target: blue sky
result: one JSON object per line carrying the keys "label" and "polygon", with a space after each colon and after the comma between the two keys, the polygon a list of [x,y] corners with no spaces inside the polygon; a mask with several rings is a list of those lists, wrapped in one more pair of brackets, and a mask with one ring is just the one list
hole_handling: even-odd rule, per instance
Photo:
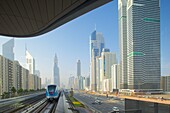
{"label": "blue sky", "polygon": [[[77,59],[81,59],[82,69],[82,76],[89,76],[89,37],[91,33],[95,28],[96,23],[96,28],[98,32],[102,32],[104,36],[106,48],[109,48],[113,52],[117,53],[117,59],[119,59],[119,51],[118,28],[118,11],[117,0],[115,0],[103,6],[81,16],[71,21],[52,31],[43,35],[36,37],[25,39],[15,39],[15,46],[14,50],[15,54],[15,59],[20,61],[23,66],[25,62],[25,44],[27,44],[27,48],[32,55],[36,61],[36,69],[40,70],[42,76],[50,78],[53,73],[53,62],[55,53],[57,54],[59,62],[61,81],[65,84],[67,84],[68,78],[71,74],[76,76],[76,65]],[[169,8],[170,0],[161,0],[161,55],[162,75],[170,74],[170,53],[169,48],[170,42],[170,38],[168,38],[168,32],[170,32],[170,24],[169,20],[170,16],[170,6]],[[2,44],[11,38],[0,36],[0,54],[2,54]]]}

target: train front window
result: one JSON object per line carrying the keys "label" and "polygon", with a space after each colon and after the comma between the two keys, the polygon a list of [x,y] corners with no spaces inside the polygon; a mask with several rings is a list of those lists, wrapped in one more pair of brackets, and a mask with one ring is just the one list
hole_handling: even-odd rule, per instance
{"label": "train front window", "polygon": [[48,91],[52,93],[54,93],[54,92],[56,88],[56,86],[55,85],[51,85],[49,86],[48,87]]}

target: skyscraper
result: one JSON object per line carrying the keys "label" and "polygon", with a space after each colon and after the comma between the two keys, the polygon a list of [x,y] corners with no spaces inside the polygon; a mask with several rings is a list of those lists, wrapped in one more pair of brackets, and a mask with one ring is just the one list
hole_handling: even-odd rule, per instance
{"label": "skyscraper", "polygon": [[99,84],[100,82],[100,87],[99,89],[103,91],[104,91],[105,83],[106,81],[106,84],[109,84],[109,89],[107,88],[110,92],[112,90],[111,87],[110,81],[111,77],[111,67],[112,65],[117,63],[116,59],[116,55],[115,53],[111,53],[109,49],[106,49],[104,47],[101,55],[101,59],[100,66],[101,64],[100,71],[100,80]]}
{"label": "skyscraper", "polygon": [[55,53],[54,62],[54,67],[53,71],[54,75],[53,74],[54,79],[53,83],[54,81],[54,85],[55,84],[59,86],[60,86],[60,80],[59,71],[58,62],[57,55]]}
{"label": "skyscraper", "polygon": [[120,76],[121,74],[120,79],[120,88],[125,89],[123,88],[127,88],[127,18],[126,14],[127,0],[118,0],[118,16],[119,32],[119,41],[120,45],[119,43],[120,49]]}
{"label": "skyscraper", "polygon": [[2,52],[4,57],[9,59],[10,60],[14,61],[14,54],[13,50],[14,46],[14,39],[12,39],[8,41],[2,45]]}
{"label": "skyscraper", "polygon": [[[123,79],[120,80],[126,81],[124,83],[127,81],[127,85],[129,89],[159,89],[160,87],[160,7],[159,0],[140,0],[142,1],[136,0],[119,0],[119,33],[121,49],[121,61],[121,75]],[[123,69],[126,67],[127,65],[127,69]],[[126,43],[127,40],[127,45]]]}
{"label": "skyscraper", "polygon": [[97,30],[93,31],[90,37],[90,86],[91,90],[96,91],[97,89],[96,70],[96,56],[101,56],[102,49],[104,48],[104,38],[102,34],[102,33],[97,32],[95,31]]}
{"label": "skyscraper", "polygon": [[79,78],[81,75],[81,61],[79,59],[77,62],[77,77]]}
{"label": "skyscraper", "polygon": [[99,51],[98,50],[98,54],[100,57],[103,48],[105,47],[103,34],[99,32],[97,32],[95,31],[97,30],[93,31],[90,37],[90,59],[91,61],[92,53],[92,49],[98,49]]}
{"label": "skyscraper", "polygon": [[26,66],[29,71],[30,74],[35,74],[35,60],[32,55],[31,55],[27,49],[26,50]]}

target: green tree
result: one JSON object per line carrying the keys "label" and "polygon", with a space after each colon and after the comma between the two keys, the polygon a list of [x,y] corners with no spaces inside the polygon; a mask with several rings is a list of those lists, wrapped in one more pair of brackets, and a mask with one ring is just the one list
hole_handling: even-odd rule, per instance
{"label": "green tree", "polygon": [[9,93],[8,92],[4,92],[3,94],[3,98],[9,98]]}
{"label": "green tree", "polygon": [[23,89],[21,88],[16,92],[20,95],[23,93]]}
{"label": "green tree", "polygon": [[28,92],[27,88],[26,90],[25,88],[24,93],[27,94]]}
{"label": "green tree", "polygon": [[15,87],[12,87],[11,90],[13,95],[15,96],[16,91]]}

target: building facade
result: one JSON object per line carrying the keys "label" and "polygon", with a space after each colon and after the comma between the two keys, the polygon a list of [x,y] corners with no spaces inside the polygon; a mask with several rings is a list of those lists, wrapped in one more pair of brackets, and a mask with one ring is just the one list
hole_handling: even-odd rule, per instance
{"label": "building facade", "polygon": [[101,56],[102,49],[104,48],[104,38],[102,34],[103,33],[96,32],[96,30],[93,32],[92,33],[90,37],[90,88],[92,91],[96,91],[97,89],[97,85],[96,70],[96,56]]}
{"label": "building facade", "polygon": [[[99,87],[100,91],[107,91],[103,89],[105,88],[104,87],[106,83],[106,82],[103,82],[104,80],[107,81],[107,85],[108,83],[109,85],[109,91],[112,90],[111,87],[111,80],[110,82],[111,78],[111,67],[112,65],[117,63],[116,59],[116,55],[115,53],[111,53],[109,49],[103,49],[103,51],[101,55],[100,70],[100,89]],[[107,90],[108,92],[108,87]],[[109,82],[108,80],[109,78]]]}
{"label": "building facade", "polygon": [[85,89],[88,90],[90,89],[90,76],[89,76],[85,78]]}
{"label": "building facade", "polygon": [[0,87],[1,85],[0,90],[0,95],[1,95],[5,92],[11,93],[11,89],[13,86],[13,61],[10,60],[0,55]]}
{"label": "building facade", "polygon": [[[159,89],[160,87],[160,5],[159,0],[145,0],[141,1],[137,0],[119,0],[118,5],[119,3],[119,33],[120,45],[121,53],[120,52],[121,59],[120,64],[121,72],[120,70],[121,76],[121,88],[136,89]],[[123,87],[126,86],[128,87]]]}
{"label": "building facade", "polygon": [[9,94],[10,96],[12,93],[12,91],[11,90],[13,86],[16,90],[17,91],[21,89],[26,90],[27,90],[31,89],[36,90],[41,88],[41,78],[36,75],[29,75],[29,70],[26,69],[21,66],[18,61],[12,61],[0,55],[0,95],[1,95],[5,92]]}
{"label": "building facade", "polygon": [[27,49],[26,50],[26,66],[29,71],[30,74],[35,74],[35,60],[32,55],[31,55]]}
{"label": "building facade", "polygon": [[68,86],[69,89],[73,88],[74,90],[75,86],[75,77],[73,76],[71,77],[69,77]]}
{"label": "building facade", "polygon": [[164,90],[162,91],[170,92],[170,75],[166,76],[161,76],[160,87],[162,89]]}
{"label": "building facade", "polygon": [[14,46],[14,39],[12,39],[8,41],[2,45],[2,53],[4,57],[12,61],[14,61],[14,54],[13,50]]}
{"label": "building facade", "polygon": [[22,89],[24,90],[28,90],[29,88],[28,89],[28,84],[29,80],[28,82],[29,78],[29,71],[26,69],[22,67],[22,75],[21,73],[22,77]]}
{"label": "building facade", "polygon": [[112,91],[115,89],[120,89],[120,65],[119,64],[115,64],[111,66],[111,87]]}
{"label": "building facade", "polygon": [[121,83],[119,84],[121,84],[121,88],[124,89],[128,88],[127,87],[127,16],[126,12],[127,6],[127,0],[118,0],[118,18],[119,34],[119,41],[120,45],[119,43],[120,51],[120,75],[121,75],[120,79]]}
{"label": "building facade", "polygon": [[23,78],[22,73],[22,67],[19,63],[18,61],[14,61],[13,64],[13,88],[14,86],[16,90],[18,90],[22,88],[22,83],[23,83],[22,79],[23,81],[22,76]]}
{"label": "building facade", "polygon": [[78,79],[80,75],[81,77],[81,61],[79,59],[77,62],[77,75]]}
{"label": "building facade", "polygon": [[59,72],[58,61],[56,53],[54,59],[54,63],[53,74],[54,72],[53,77],[54,78],[53,81],[54,79],[53,83],[59,86],[60,86],[60,77]]}

